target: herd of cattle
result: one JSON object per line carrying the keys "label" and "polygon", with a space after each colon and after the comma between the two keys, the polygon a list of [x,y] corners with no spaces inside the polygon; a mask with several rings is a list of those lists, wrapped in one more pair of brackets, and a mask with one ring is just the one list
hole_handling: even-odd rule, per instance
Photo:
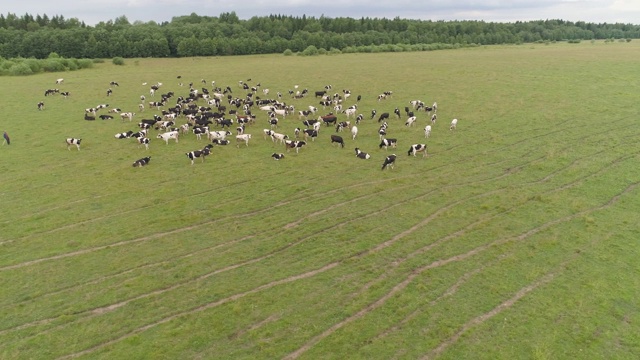
{"label": "herd of cattle", "polygon": [[[239,82],[241,97],[235,96],[231,86],[222,87],[216,86],[215,81],[211,82],[211,90],[205,87],[207,83],[203,78],[201,87],[197,90],[191,82],[187,93],[176,96],[172,90],[162,93],[163,83],[150,85],[148,95],[141,95],[136,112],[127,111],[105,104],[84,109],[84,119],[88,121],[120,119],[123,124],[134,123],[134,118],[144,117],[135,121],[137,129],[114,134],[115,139],[133,139],[147,150],[153,137],[150,133],[155,130],[155,138],[162,140],[167,144],[171,141],[178,143],[181,138],[192,136],[200,141],[204,135],[210,142],[205,147],[185,153],[193,166],[195,159],[205,160],[215,146],[229,145],[235,129],[235,147],[248,147],[253,140],[249,130],[259,122],[266,125],[262,131],[263,139],[284,146],[286,152],[293,150],[297,153],[319,137],[322,128],[331,129],[329,138],[331,145],[345,147],[345,140],[341,133],[348,132],[350,140],[357,140],[361,123],[377,120],[379,144],[379,149],[397,148],[398,138],[387,137],[390,123],[405,118],[404,127],[411,128],[415,126],[419,117],[429,119],[424,128],[424,138],[429,139],[437,119],[437,102],[428,107],[421,99],[404,102],[404,113],[396,106],[392,113],[383,111],[380,115],[373,108],[367,117],[357,108],[363,96],[358,95],[354,103],[345,107],[351,96],[351,91],[345,90],[331,94],[332,86],[327,84],[323,90],[315,91],[314,104],[308,105],[302,110],[297,110],[293,104],[305,101],[309,93],[307,89],[299,90],[297,85],[287,93],[291,103],[282,100],[288,96],[276,91],[273,97],[267,97],[271,90],[261,87],[260,83],[250,87],[249,80]],[[415,156],[421,152],[423,158],[427,156],[427,143],[415,143],[410,145],[406,155]],[[397,154],[385,156],[381,169],[394,168]],[[394,97],[392,91],[386,91],[377,96],[377,102],[381,105]],[[79,150],[82,138],[66,138],[67,150],[74,146]],[[151,156],[146,156],[133,162],[133,167],[141,167],[149,164]],[[369,160],[371,155],[355,147],[355,158]],[[71,93],[49,88],[43,95],[63,94],[66,98]],[[293,129],[291,136],[279,131],[285,124]],[[112,80],[107,91],[107,96],[112,96],[112,88],[120,85]],[[285,153],[270,154],[273,160],[285,159]],[[455,130],[458,120],[453,118],[448,129]],[[293,128],[296,121],[289,119],[297,117],[303,126]],[[38,103],[38,110],[44,110],[44,100]],[[144,111],[148,108],[154,110],[155,115]],[[55,84],[63,84],[64,79],[57,79]],[[147,102],[147,96],[155,100]],[[149,114],[147,119],[142,114]]]}

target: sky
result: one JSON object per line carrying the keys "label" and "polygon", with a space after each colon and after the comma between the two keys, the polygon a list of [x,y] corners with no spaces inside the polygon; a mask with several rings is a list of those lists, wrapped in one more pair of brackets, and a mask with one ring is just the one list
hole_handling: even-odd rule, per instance
{"label": "sky", "polygon": [[247,20],[254,16],[277,15],[338,18],[345,17],[359,19],[363,17],[392,19],[398,17],[405,19],[432,20],[480,20],[488,22],[508,22],[553,19],[599,23],[625,23],[640,24],[640,0],[319,0],[243,0],[239,1],[221,0],[24,0],[3,4],[0,13],[6,15],[12,13],[21,16],[25,14],[54,16],[61,15],[66,19],[75,18],[91,26],[124,16],[132,23],[139,21],[145,22],[154,21],[158,23],[169,21],[175,16],[182,16],[194,13],[201,16],[218,16],[222,13],[235,12],[240,19]]}

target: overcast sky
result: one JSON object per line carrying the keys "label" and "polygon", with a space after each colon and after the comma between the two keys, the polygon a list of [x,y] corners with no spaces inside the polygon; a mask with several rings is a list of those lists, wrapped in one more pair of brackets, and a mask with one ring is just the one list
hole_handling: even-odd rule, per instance
{"label": "overcast sky", "polygon": [[195,13],[202,16],[217,16],[225,12],[235,12],[240,19],[246,20],[254,16],[283,15],[317,17],[324,16],[329,18],[344,17],[359,19],[363,17],[392,19],[398,17],[406,19],[436,20],[478,20],[502,22],[554,19],[600,23],[627,23],[640,24],[640,0],[377,0],[210,0],[23,0],[5,2],[0,10],[5,15],[11,13],[21,16],[27,13],[35,16],[39,14],[48,16],[61,15],[65,18],[76,18],[88,25],[94,25],[101,21],[113,20],[123,15],[132,23],[136,21],[152,21],[159,22],[170,21],[172,17]]}

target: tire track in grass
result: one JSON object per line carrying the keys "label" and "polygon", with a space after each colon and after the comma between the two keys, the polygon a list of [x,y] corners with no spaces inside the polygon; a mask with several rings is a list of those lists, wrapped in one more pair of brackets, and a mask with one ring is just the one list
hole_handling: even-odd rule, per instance
{"label": "tire track in grass", "polygon": [[[476,221],[453,233],[447,235],[407,255],[404,259],[400,259],[393,262],[391,266],[395,268],[410,259],[429,251],[435,247],[454,238],[461,236],[470,230],[486,222],[515,210],[529,201],[529,199],[521,204],[516,205],[506,209],[487,218]],[[636,156],[636,154],[625,155],[618,158],[611,162],[606,166],[592,173],[570,182],[558,188],[546,192],[545,194],[550,194],[559,191],[559,189],[565,189],[576,185],[585,180],[603,172],[617,164],[629,158]],[[385,280],[389,275],[387,271],[377,278],[372,280],[363,286],[359,291],[352,294],[351,298],[355,298],[375,284]],[[548,181],[550,177],[546,176],[543,178],[525,184],[532,185]],[[576,162],[574,162],[560,170],[566,170]],[[554,171],[555,174],[560,171]]]}
{"label": "tire track in grass", "polygon": [[[388,292],[356,313],[338,322],[318,335],[312,338],[296,350],[284,357],[286,360],[296,359],[309,350],[316,344],[334,333],[341,328],[363,317],[382,306],[391,298],[406,288],[416,277],[429,270],[447,265],[451,263],[465,260],[478,254],[492,247],[515,241],[521,241],[531,236],[558,224],[570,221],[581,216],[605,209],[612,205],[623,195],[635,189],[640,183],[636,182],[628,186],[621,192],[612,197],[609,201],[602,205],[581,211],[577,213],[547,222],[529,230],[517,236],[495,240],[490,243],[479,246],[464,253],[445,259],[437,260],[429,264],[414,270],[402,281],[396,285]],[[544,277],[542,280],[523,289],[513,298],[505,302],[505,306],[510,306],[516,301],[537,287],[543,284]],[[549,278],[547,282],[551,280],[552,276],[547,275]]]}
{"label": "tire track in grass", "polygon": [[554,279],[555,273],[548,273],[537,281],[521,289],[512,297],[508,299],[490,311],[475,318],[464,324],[459,331],[454,334],[454,335],[438,345],[433,351],[421,358],[423,360],[431,359],[441,354],[451,345],[456,342],[462,335],[470,329],[482,323],[514,305],[519,300],[535,289],[550,282]]}
{"label": "tire track in grass", "polygon": [[[431,359],[440,355],[450,346],[454,344],[463,334],[472,328],[483,323],[503,311],[508,309],[527,294],[537,288],[550,282],[558,275],[563,272],[568,264],[578,258],[580,254],[585,252],[586,249],[593,246],[602,239],[595,239],[581,249],[570,254],[569,258],[563,261],[557,266],[555,271],[550,271],[536,281],[524,287],[517,292],[510,298],[506,300],[488,312],[476,317],[462,325],[456,333],[442,342],[435,348],[420,359],[426,360]],[[607,239],[612,234],[607,234]]]}
{"label": "tire track in grass", "polygon": [[[122,307],[134,301],[165,293],[187,285],[191,283],[203,280],[215,275],[259,262],[277,255],[282,252],[307,240],[318,235],[357,220],[361,219],[361,217],[356,217],[333,225],[322,230],[285,245],[265,255],[245,261],[227,266],[185,281],[177,284],[133,297],[105,306],[82,311],[74,313],[73,315],[80,316],[85,320],[94,316],[102,315]],[[24,329],[29,327],[51,323],[62,315],[52,318],[39,320],[12,328],[0,331],[1,334],[11,331]],[[386,210],[382,209],[366,216],[371,216]],[[53,329],[48,329],[33,336],[41,335]],[[401,203],[414,200],[411,198]],[[384,191],[393,191],[390,189]],[[370,196],[379,195],[379,193]],[[277,236],[277,233],[271,237]],[[63,324],[59,326],[67,325]]]}
{"label": "tire track in grass", "polygon": [[332,262],[320,268],[304,273],[295,275],[279,280],[273,281],[250,290],[240,293],[209,303],[184,311],[176,313],[133,330],[119,337],[78,352],[70,354],[57,358],[61,360],[75,358],[92,353],[100,349],[117,343],[126,339],[155,327],[169,322],[181,317],[192,315],[200,312],[220,306],[229,302],[234,301],[259,292],[273,288],[277,286],[294,282],[300,280],[310,278],[328,271],[338,266],[341,262]]}

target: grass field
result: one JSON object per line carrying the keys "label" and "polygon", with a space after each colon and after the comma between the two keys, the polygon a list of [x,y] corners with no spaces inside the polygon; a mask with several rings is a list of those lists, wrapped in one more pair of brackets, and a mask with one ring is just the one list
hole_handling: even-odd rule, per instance
{"label": "grass field", "polygon": [[[11,145],[0,146],[0,359],[634,359],[640,357],[640,271],[637,218],[640,211],[639,128],[640,42],[626,43],[541,44],[411,53],[352,54],[309,57],[260,56],[180,59],[128,59],[124,67],[105,62],[85,71],[2,78],[0,129],[11,135]],[[152,132],[150,149],[139,148],[133,139],[116,140],[113,134],[136,129],[136,121],[158,112],[137,110],[140,94],[152,100],[144,83],[163,82],[161,92],[188,93],[178,82],[232,87],[235,96],[245,96],[237,81],[250,79],[301,110],[318,102],[311,96],[294,101],[286,93],[296,85],[313,92],[331,83],[334,93],[349,88],[354,95],[344,105],[351,105],[360,93],[359,111],[365,115],[357,140],[347,139],[344,150],[330,144],[331,128],[323,128],[316,141],[276,162],[269,155],[286,150],[261,137],[267,116],[257,110],[257,123],[246,130],[254,136],[248,146],[215,147],[206,161],[191,165],[184,153],[206,145],[191,135],[165,145]],[[398,138],[398,149],[379,149],[378,122],[368,117],[372,109],[390,112],[416,99],[438,104],[438,120],[429,139],[423,137],[428,115],[419,112],[417,126],[409,129],[391,115],[388,137]],[[137,113],[133,122],[83,120],[83,110],[103,103]],[[296,114],[281,121],[279,130],[291,136],[301,124]],[[428,143],[428,158],[406,156],[410,143]],[[384,157],[394,151],[398,156],[395,169],[380,170]],[[65,148],[65,137],[83,138],[81,150]],[[42,96],[46,88],[72,92],[70,97]],[[133,169],[132,161],[151,154],[151,165]],[[355,158],[355,146],[371,154],[369,161]],[[120,84],[109,98],[105,94],[111,80]],[[377,102],[376,95],[393,90],[393,97]],[[452,118],[459,118],[457,131],[448,130]],[[36,109],[38,100],[46,102],[43,112]],[[53,84],[58,77],[65,77],[64,85]]]}

